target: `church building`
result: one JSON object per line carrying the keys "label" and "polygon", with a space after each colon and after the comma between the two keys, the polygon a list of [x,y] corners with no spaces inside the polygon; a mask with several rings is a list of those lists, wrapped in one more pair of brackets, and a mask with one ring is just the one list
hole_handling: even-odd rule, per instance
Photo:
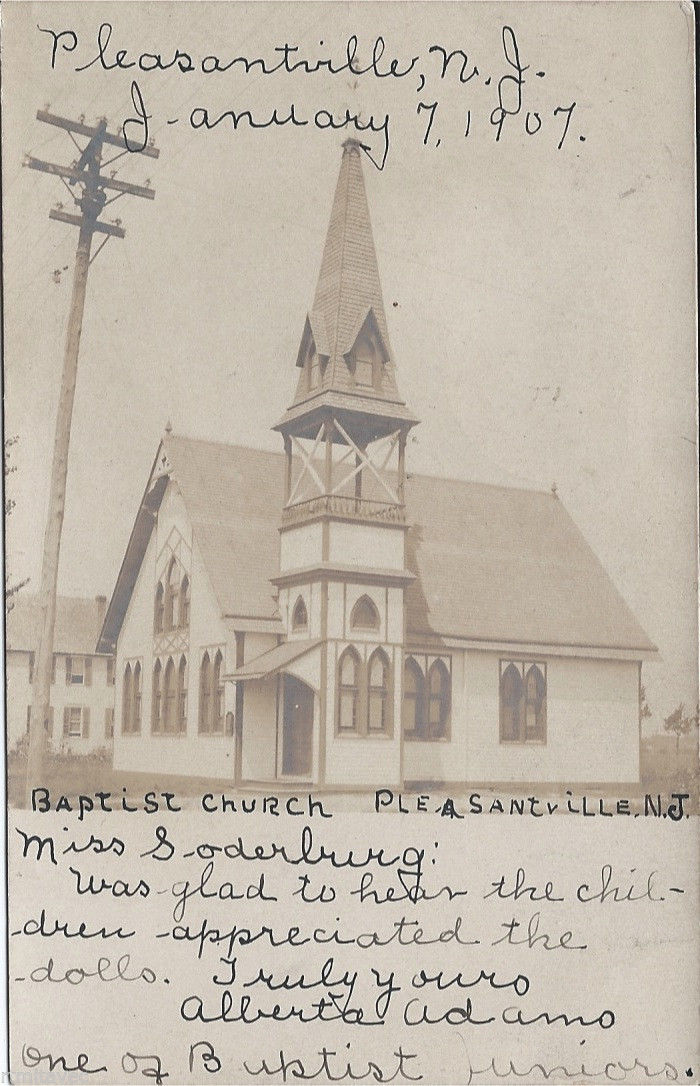
{"label": "church building", "polygon": [[274,428],[280,434],[280,453],[192,439],[166,431],[157,451],[98,641],[97,652],[116,655],[114,769],[210,778],[249,786],[285,785],[335,790],[434,784],[607,784],[639,781],[641,661],[657,652],[554,493],[407,474],[407,438],[419,419],[399,394],[400,364],[391,347],[365,190],[359,143],[345,142],[315,297],[304,323],[296,364],[296,392]]}

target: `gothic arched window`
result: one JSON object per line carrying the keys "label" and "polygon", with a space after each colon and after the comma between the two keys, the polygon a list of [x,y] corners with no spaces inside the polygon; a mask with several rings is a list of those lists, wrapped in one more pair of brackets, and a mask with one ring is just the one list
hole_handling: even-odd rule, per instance
{"label": "gothic arched window", "polygon": [[389,727],[391,705],[390,698],[390,667],[388,658],[381,648],[377,648],[370,658],[367,671],[367,729],[369,733],[384,733],[388,731]]}
{"label": "gothic arched window", "polygon": [[408,738],[421,738],[424,730],[425,681],[420,667],[414,659],[409,656],[404,665],[403,700],[403,712],[402,716],[404,736]]}
{"label": "gothic arched window", "polygon": [[544,677],[540,669],[536,664],[532,664],[527,672],[525,680],[525,723],[524,736],[525,740],[541,740],[545,739],[546,721],[546,685]]}
{"label": "gothic arched window", "polygon": [[182,733],[187,732],[187,662],[184,654],[180,660],[178,671],[177,713],[177,720],[178,730]]}
{"label": "gothic arched window", "polygon": [[154,633],[158,634],[163,632],[164,620],[164,588],[162,582],[159,581],[156,589],[154,605]]}
{"label": "gothic arched window", "polygon": [[502,673],[500,683],[500,736],[502,740],[511,741],[518,741],[521,737],[521,730],[523,695],[523,685],[520,670],[511,662]]}
{"label": "gothic arched window", "polygon": [[211,662],[208,652],[205,652],[201,662],[200,671],[199,696],[199,728],[200,732],[211,732]]}
{"label": "gothic arched window", "polygon": [[190,584],[189,579],[186,574],[182,580],[180,587],[179,598],[179,626],[184,628],[189,626],[190,616]]}
{"label": "gothic arched window", "polygon": [[177,730],[176,709],[176,700],[177,696],[175,667],[172,657],[169,657],[165,667],[163,689],[164,701],[163,724],[163,731],[169,733]]}
{"label": "gothic arched window", "polygon": [[132,731],[139,732],[141,728],[141,716],[142,684],[141,665],[138,661],[134,664],[132,679],[132,708],[131,717]]}
{"label": "gothic arched window", "polygon": [[356,732],[359,726],[360,664],[360,659],[354,647],[347,647],[341,656],[338,663],[338,705],[337,726],[339,732]]}
{"label": "gothic arched window", "polygon": [[159,733],[162,729],[162,691],[161,687],[162,669],[160,660],[156,660],[153,671],[152,690],[152,717],[151,724],[153,733]]}
{"label": "gothic arched window", "polygon": [[303,599],[300,595],[296,601],[293,609],[291,626],[293,631],[297,631],[307,629],[308,625],[308,615],[306,606]]}
{"label": "gothic arched window", "polygon": [[164,618],[164,631],[170,631],[178,625],[177,607],[179,592],[179,572],[175,558],[172,558],[168,568],[165,595]]}
{"label": "gothic arched window", "polygon": [[363,595],[356,602],[352,610],[350,620],[351,628],[355,629],[375,631],[379,629],[380,621],[379,613],[376,606],[369,596]]}
{"label": "gothic arched window", "polygon": [[223,658],[221,651],[217,650],[214,661],[212,673],[212,706],[213,710],[212,731],[219,733],[223,733],[224,729],[224,686],[221,677]]}
{"label": "gothic arched window", "polygon": [[433,661],[428,673],[428,730],[430,739],[447,738],[449,728],[451,697],[451,682],[449,672],[444,662],[440,659]]}
{"label": "gothic arched window", "polygon": [[132,673],[131,666],[128,662],[124,671],[122,687],[122,733],[130,733],[132,729]]}

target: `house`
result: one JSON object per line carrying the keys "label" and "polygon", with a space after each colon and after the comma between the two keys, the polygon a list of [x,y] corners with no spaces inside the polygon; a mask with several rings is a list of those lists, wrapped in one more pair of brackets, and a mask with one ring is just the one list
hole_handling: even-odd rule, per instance
{"label": "house", "polygon": [[[83,754],[112,744],[114,718],[115,660],[113,654],[96,653],[95,646],[106,610],[106,596],[88,598],[59,596],[57,602],[51,682],[48,745],[52,750]],[[41,620],[38,596],[20,592],[7,616],[6,673],[7,723],[7,750],[15,749],[28,731],[34,679],[35,649],[39,641]]]}
{"label": "house", "polygon": [[196,440],[166,432],[158,448],[99,638],[98,652],[117,654],[115,769],[213,777],[253,785],[287,782],[337,790],[429,782],[631,782],[639,780],[639,690],[642,661],[656,651],[555,494],[406,474],[406,438],[419,419],[400,397],[399,367],[391,348],[357,141],[345,143],[315,299],[303,325],[293,402],[274,427],[283,443],[280,453]]}

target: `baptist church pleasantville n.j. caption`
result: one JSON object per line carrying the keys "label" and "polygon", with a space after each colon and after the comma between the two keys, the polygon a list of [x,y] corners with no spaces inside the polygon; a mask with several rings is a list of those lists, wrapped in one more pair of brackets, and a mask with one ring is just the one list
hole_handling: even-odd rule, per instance
{"label": "baptist church pleasantville n.j. caption", "polygon": [[240,784],[303,783],[328,789],[399,787],[415,782],[636,782],[639,778],[639,692],[642,661],[656,651],[554,493],[405,474],[406,438],[418,420],[399,395],[357,141],[345,142],[316,293],[304,327],[297,359],[298,379],[294,401],[275,427],[284,441],[282,454],[164,434],[155,458],[96,648],[101,653],[116,652],[114,766],[118,770],[215,778]]}

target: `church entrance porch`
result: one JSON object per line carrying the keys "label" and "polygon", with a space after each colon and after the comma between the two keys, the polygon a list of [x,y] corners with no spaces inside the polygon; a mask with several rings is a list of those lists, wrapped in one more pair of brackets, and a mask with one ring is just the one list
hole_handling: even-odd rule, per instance
{"label": "church entrance porch", "polygon": [[307,777],[312,774],[313,753],[314,690],[294,675],[282,674],[282,776]]}

